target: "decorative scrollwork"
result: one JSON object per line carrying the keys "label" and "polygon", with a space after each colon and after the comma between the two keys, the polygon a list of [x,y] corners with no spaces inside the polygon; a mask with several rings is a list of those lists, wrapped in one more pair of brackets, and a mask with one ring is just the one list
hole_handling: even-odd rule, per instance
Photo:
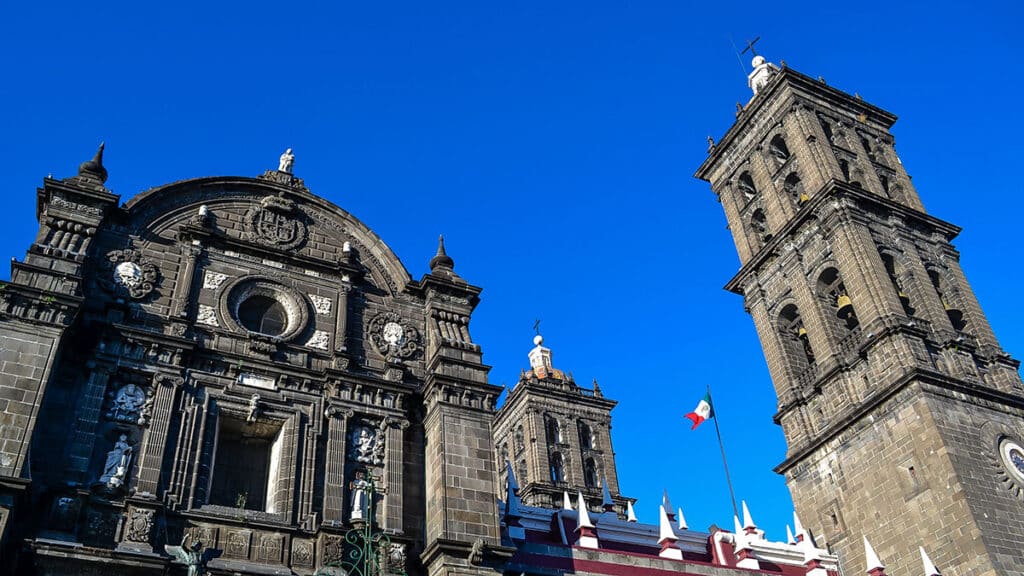
{"label": "decorative scrollwork", "polygon": [[158,268],[137,250],[131,249],[109,251],[101,263],[99,280],[102,287],[108,291],[117,294],[126,295],[134,299],[140,299],[150,294],[153,290],[159,276]]}
{"label": "decorative scrollwork", "polygon": [[377,315],[370,322],[367,330],[369,339],[377,350],[386,357],[410,358],[416,354],[420,348],[420,338],[419,331],[400,315],[394,312],[385,312]]}

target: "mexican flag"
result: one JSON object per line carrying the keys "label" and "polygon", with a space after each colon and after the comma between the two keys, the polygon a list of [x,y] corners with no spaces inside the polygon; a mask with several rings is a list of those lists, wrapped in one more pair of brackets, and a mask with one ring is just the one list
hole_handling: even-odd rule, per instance
{"label": "mexican flag", "polygon": [[710,392],[707,392],[703,398],[692,412],[686,414],[685,417],[691,420],[693,423],[692,429],[696,429],[701,423],[710,418],[714,418],[714,412]]}

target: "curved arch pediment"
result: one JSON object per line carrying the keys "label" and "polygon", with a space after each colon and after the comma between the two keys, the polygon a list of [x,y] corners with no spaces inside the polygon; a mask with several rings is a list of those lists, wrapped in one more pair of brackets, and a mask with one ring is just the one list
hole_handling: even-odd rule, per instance
{"label": "curved arch pediment", "polygon": [[313,194],[297,179],[291,179],[292,184],[282,183],[278,172],[278,178],[208,177],[179,181],[147,190],[134,197],[126,203],[128,226],[133,230],[163,237],[183,227],[197,216],[202,205],[208,208],[211,226],[229,240],[259,245],[262,249],[329,263],[340,261],[346,241],[355,250],[379,287],[395,295],[405,290],[411,279],[405,267],[384,241],[356,217],[329,201]]}

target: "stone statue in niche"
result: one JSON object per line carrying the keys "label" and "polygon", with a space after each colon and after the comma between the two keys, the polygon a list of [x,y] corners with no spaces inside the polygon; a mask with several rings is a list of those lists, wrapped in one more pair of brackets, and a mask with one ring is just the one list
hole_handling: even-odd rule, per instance
{"label": "stone statue in niche", "polygon": [[105,485],[110,489],[119,489],[124,485],[133,453],[133,448],[128,442],[128,438],[126,434],[122,433],[114,444],[113,449],[107,453],[102,474],[99,479],[100,483]]}
{"label": "stone statue in niche", "polygon": [[369,510],[369,492],[370,484],[366,477],[366,472],[363,470],[357,470],[354,475],[354,479],[350,484],[350,520],[353,522],[361,522],[368,520]]}
{"label": "stone statue in niche", "polygon": [[387,422],[382,420],[378,429],[366,424],[360,424],[353,428],[350,456],[360,463],[379,465],[383,463],[384,447],[384,432]]}
{"label": "stone statue in niche", "polygon": [[118,422],[142,425],[147,424],[150,416],[152,400],[140,386],[129,383],[116,390],[111,396],[110,408],[106,414],[106,418]]}

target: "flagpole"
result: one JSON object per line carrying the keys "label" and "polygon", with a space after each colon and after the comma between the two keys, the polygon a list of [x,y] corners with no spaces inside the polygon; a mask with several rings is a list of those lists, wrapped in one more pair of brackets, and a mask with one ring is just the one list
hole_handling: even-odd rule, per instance
{"label": "flagpole", "polygon": [[718,422],[718,415],[717,411],[714,407],[713,400],[710,390],[710,384],[707,388],[708,397],[712,400],[711,404],[713,413],[712,413],[722,458],[727,483],[729,490],[732,505],[736,518],[740,518],[727,463],[726,456]]}

